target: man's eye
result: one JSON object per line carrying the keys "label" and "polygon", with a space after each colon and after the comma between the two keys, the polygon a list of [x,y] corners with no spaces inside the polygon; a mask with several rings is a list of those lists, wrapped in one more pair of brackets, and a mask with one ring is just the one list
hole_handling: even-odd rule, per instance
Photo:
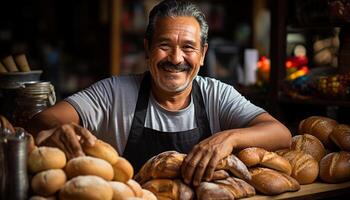
{"label": "man's eye", "polygon": [[161,49],[169,49],[170,48],[169,44],[165,43],[160,43],[159,46]]}
{"label": "man's eye", "polygon": [[194,51],[195,49],[193,46],[187,45],[183,47],[183,50],[187,52]]}

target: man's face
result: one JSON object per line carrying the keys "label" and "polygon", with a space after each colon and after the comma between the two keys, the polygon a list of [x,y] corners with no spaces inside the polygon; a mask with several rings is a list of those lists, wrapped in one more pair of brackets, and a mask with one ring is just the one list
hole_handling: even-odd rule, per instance
{"label": "man's face", "polygon": [[145,41],[145,46],[149,59],[149,67],[155,84],[157,88],[168,92],[180,92],[190,88],[192,81],[199,71],[201,65],[203,65],[205,55],[207,48],[207,43],[203,48],[201,47],[200,28],[199,24],[194,17],[169,17],[165,18],[160,18],[156,20],[155,31],[152,38],[152,45]]}

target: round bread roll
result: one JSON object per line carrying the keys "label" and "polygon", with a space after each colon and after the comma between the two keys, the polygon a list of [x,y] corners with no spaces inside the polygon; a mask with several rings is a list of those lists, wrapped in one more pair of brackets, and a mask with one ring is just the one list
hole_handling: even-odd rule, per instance
{"label": "round bread roll", "polygon": [[64,152],[57,148],[41,146],[35,149],[29,154],[28,159],[28,167],[30,171],[30,172],[35,173],[49,169],[59,169],[63,168],[66,164],[66,157],[64,153]]}
{"label": "round bread roll", "polygon": [[127,185],[126,184],[121,182],[120,182],[113,181],[109,182],[113,190],[113,196],[112,200],[123,200],[129,197],[135,197],[133,190]]}
{"label": "round bread roll", "polygon": [[68,181],[63,187],[60,192],[60,200],[77,200],[81,199],[86,200],[111,200],[113,196],[113,190],[109,183],[103,179],[99,177],[95,176],[78,176]]}
{"label": "round bread roll", "polygon": [[113,165],[112,165],[114,173],[114,177],[113,180],[116,181],[127,183],[126,182],[133,177],[134,171],[132,166],[125,158],[121,157],[119,157],[117,162]]}
{"label": "round bread roll", "polygon": [[318,176],[319,172],[319,167],[318,163],[312,156],[301,151],[298,151],[286,149],[287,150],[280,150],[275,152],[287,159],[290,163],[292,167],[292,170],[291,177],[295,178],[301,185],[305,184],[309,184],[315,181]]}
{"label": "round bread roll", "polygon": [[31,183],[32,190],[37,194],[43,196],[48,196],[53,195],[59,190],[62,188],[66,181],[66,175],[62,169],[51,169],[49,170],[43,171],[37,174],[32,178]]}
{"label": "round bread roll", "polygon": [[350,126],[348,125],[342,124],[338,124],[333,130],[331,134],[330,135],[331,140],[341,149],[345,151],[350,151]]}
{"label": "round bread roll", "polygon": [[116,163],[118,159],[119,156],[117,152],[112,146],[107,143],[106,143],[101,140],[97,139],[95,144],[94,146],[90,146],[85,143],[83,143],[82,147],[84,152],[88,155],[94,157],[99,158],[105,160],[111,164],[112,165]]}
{"label": "round bread roll", "polygon": [[291,149],[293,150],[302,151],[310,155],[315,158],[315,159],[318,163],[326,154],[326,151],[322,143],[319,139],[312,135],[308,134],[304,134],[302,135],[297,135],[292,138],[292,142]]}
{"label": "round bread roll", "polygon": [[320,177],[324,182],[331,183],[338,183],[350,180],[350,153],[345,151],[341,151],[339,152],[334,152],[326,155],[320,162]]}
{"label": "round bread roll", "polygon": [[28,199],[30,200],[56,200],[56,197],[54,196],[47,197],[37,196],[33,196]]}
{"label": "round bread roll", "polygon": [[305,134],[305,133],[313,135],[319,139],[323,144],[326,148],[334,148],[334,143],[330,140],[329,136],[332,131],[338,123],[334,120],[330,118],[319,116],[311,116],[301,121],[299,125],[298,132],[300,134]]}
{"label": "round bread roll", "polygon": [[132,179],[129,180],[125,183],[131,188],[134,193],[135,197],[142,197],[143,195],[142,187],[141,187],[139,183]]}
{"label": "round bread roll", "polygon": [[151,191],[144,189],[142,189],[143,193],[142,199],[145,200],[157,200],[157,198]]}
{"label": "round bread roll", "polygon": [[80,157],[77,157],[70,160],[67,164],[65,170],[67,175],[69,179],[77,176],[86,175],[93,175],[101,177],[108,181],[112,180],[113,178],[113,169],[110,163],[102,159],[88,156],[84,156]]}

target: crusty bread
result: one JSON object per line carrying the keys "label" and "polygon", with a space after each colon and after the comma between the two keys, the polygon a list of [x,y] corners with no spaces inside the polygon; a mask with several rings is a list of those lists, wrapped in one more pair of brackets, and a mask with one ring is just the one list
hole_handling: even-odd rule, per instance
{"label": "crusty bread", "polygon": [[113,190],[113,196],[112,200],[123,200],[129,197],[135,197],[133,190],[127,185],[125,183],[113,181],[111,182],[109,182]]}
{"label": "crusty bread", "polygon": [[126,183],[131,189],[134,193],[135,197],[142,197],[143,195],[142,187],[141,187],[139,183],[132,179],[129,179]]}
{"label": "crusty bread", "polygon": [[157,200],[157,198],[151,191],[144,189],[142,189],[143,193],[142,199],[145,200]]}
{"label": "crusty bread", "polygon": [[111,200],[113,196],[113,190],[109,183],[102,178],[95,176],[78,176],[68,181],[63,187],[60,191],[60,200],[76,200],[80,199],[89,200]]}
{"label": "crusty bread", "polygon": [[308,134],[304,134],[302,135],[297,135],[292,138],[292,142],[291,149],[293,150],[302,151],[310,155],[315,158],[315,159],[318,163],[326,154],[326,151],[321,141],[316,137],[312,135]]}
{"label": "crusty bread", "polygon": [[117,151],[110,145],[108,143],[104,142],[101,140],[97,139],[94,146],[90,146],[85,143],[82,144],[83,151],[84,151],[86,155],[87,155],[105,160],[111,164],[112,165],[116,163],[118,159],[119,156]]}
{"label": "crusty bread", "polygon": [[326,155],[320,162],[320,177],[324,182],[331,183],[338,183],[350,180],[350,153],[345,151],[341,151],[339,152],[334,152]]}
{"label": "crusty bread", "polygon": [[135,180],[141,184],[142,184],[152,179],[159,179],[163,178],[168,179],[178,178],[180,175],[180,169],[183,161],[186,155],[187,154],[182,154],[175,151],[165,151],[149,159],[142,167],[135,177]]}
{"label": "crusty bread", "polygon": [[51,169],[59,169],[63,168],[66,164],[66,157],[64,153],[64,152],[57,148],[41,146],[35,149],[29,154],[28,159],[28,167],[30,171],[30,172],[35,173],[46,170]]}
{"label": "crusty bread", "polygon": [[279,150],[275,152],[287,159],[290,163],[292,167],[292,171],[291,176],[296,179],[299,183],[300,184],[309,184],[315,181],[318,176],[319,171],[319,167],[318,163],[311,155],[307,154],[302,151],[298,151],[286,149],[284,150]]}
{"label": "crusty bread", "polygon": [[114,165],[112,165],[114,173],[114,177],[113,180],[116,181],[127,183],[126,182],[133,177],[134,173],[133,167],[132,166],[125,158],[121,157],[119,157],[117,161]]}
{"label": "crusty bread", "polygon": [[238,153],[238,158],[248,167],[250,167],[258,165],[276,170],[288,174],[286,175],[291,175],[292,168],[289,162],[289,161],[284,158],[273,152],[270,152],[262,148],[255,147],[252,147],[244,149]]}
{"label": "crusty bread", "polygon": [[31,187],[34,193],[35,193],[42,196],[49,196],[54,195],[57,191],[61,189],[67,180],[66,175],[62,169],[49,169],[51,170],[46,170],[39,173],[34,176],[31,181]]}
{"label": "crusty bread", "polygon": [[212,180],[220,180],[225,179],[231,176],[229,174],[227,171],[223,170],[216,170],[213,175]]}
{"label": "crusty bread", "polygon": [[329,136],[332,131],[338,123],[334,120],[330,118],[319,116],[311,116],[301,121],[299,125],[298,132],[300,134],[305,134],[305,133],[313,135],[319,139],[323,144],[326,148],[334,148],[334,143],[330,140]]}
{"label": "crusty bread", "polygon": [[150,191],[159,199],[185,200],[189,200],[193,198],[194,196],[192,189],[183,183],[178,179],[174,180],[168,179],[154,179],[149,181],[142,185],[143,188],[148,190]]}
{"label": "crusty bread", "polygon": [[275,195],[290,191],[296,191],[300,189],[300,186],[298,182],[293,178],[286,174],[278,172],[274,170],[266,168],[262,168],[258,167],[256,168],[251,168],[250,170],[252,177],[252,181],[251,179],[250,184],[254,186],[255,189],[262,193],[266,195]]}
{"label": "crusty bread", "polygon": [[331,140],[342,150],[346,151],[350,151],[350,126],[348,125],[342,124],[338,124],[333,130],[330,135]]}
{"label": "crusty bread", "polygon": [[71,178],[83,175],[93,175],[101,177],[108,181],[112,180],[114,175],[113,169],[110,163],[102,159],[88,156],[80,156],[82,157],[77,157],[70,160],[67,164],[65,168],[65,172],[66,172],[68,178],[71,179]]}
{"label": "crusty bread", "polygon": [[222,170],[220,169],[228,170],[237,177],[247,181],[251,179],[251,176],[248,170],[246,165],[239,159],[234,155],[232,154],[228,156],[220,161],[216,167],[217,170]]}
{"label": "crusty bread", "polygon": [[215,183],[220,185],[227,190],[233,195],[235,199],[243,198],[253,196],[255,195],[255,190],[253,186],[242,180],[237,178],[229,177],[229,178],[222,180],[218,180],[214,181]]}
{"label": "crusty bread", "polygon": [[233,194],[228,190],[221,185],[217,184],[213,182],[201,182],[199,186],[196,189],[197,199],[204,200],[218,200],[222,199],[227,200],[234,200],[235,198]]}

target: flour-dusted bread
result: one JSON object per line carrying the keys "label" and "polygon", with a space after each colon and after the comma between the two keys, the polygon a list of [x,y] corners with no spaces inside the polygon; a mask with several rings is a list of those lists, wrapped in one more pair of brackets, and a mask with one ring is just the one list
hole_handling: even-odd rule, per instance
{"label": "flour-dusted bread", "polygon": [[246,165],[238,158],[234,155],[232,154],[223,159],[219,162],[216,168],[218,170],[225,169],[223,170],[228,170],[233,174],[239,178],[247,181],[251,179],[251,176],[248,170]]}
{"label": "flour-dusted bread", "polygon": [[40,172],[33,177],[31,181],[31,187],[34,193],[43,196],[49,196],[53,195],[62,188],[66,181],[67,180],[66,175],[62,169],[51,169]]}
{"label": "flour-dusted bread", "polygon": [[59,169],[63,168],[66,164],[66,157],[64,153],[64,152],[57,148],[41,146],[41,147],[36,148],[29,154],[28,159],[28,167],[30,172],[35,173],[46,170],[51,169]]}
{"label": "flour-dusted bread", "polygon": [[148,190],[152,192],[158,199],[162,199],[183,200],[189,200],[193,199],[194,195],[194,193],[190,187],[183,183],[178,179],[174,180],[168,179],[154,179],[149,181],[142,185],[143,188]]}
{"label": "flour-dusted bread", "polygon": [[129,197],[135,197],[135,195],[133,191],[129,186],[124,183],[115,181],[108,182],[111,186],[113,190],[113,196],[112,200],[123,200]]}

